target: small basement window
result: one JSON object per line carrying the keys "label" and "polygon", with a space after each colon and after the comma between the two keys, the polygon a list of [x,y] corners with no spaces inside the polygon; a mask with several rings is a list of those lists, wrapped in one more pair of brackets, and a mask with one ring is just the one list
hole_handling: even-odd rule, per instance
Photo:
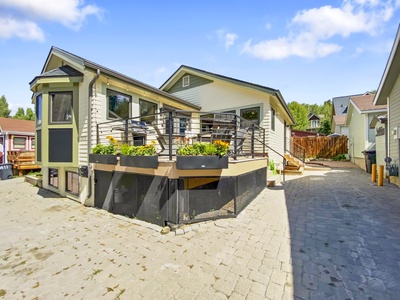
{"label": "small basement window", "polygon": [[187,75],[183,77],[182,80],[182,87],[187,87],[188,85],[189,87],[190,81],[189,75]]}

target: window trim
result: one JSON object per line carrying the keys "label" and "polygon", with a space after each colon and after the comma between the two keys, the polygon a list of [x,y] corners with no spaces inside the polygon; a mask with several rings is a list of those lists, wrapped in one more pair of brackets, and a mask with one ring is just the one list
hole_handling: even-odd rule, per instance
{"label": "window trim", "polygon": [[188,87],[190,84],[190,79],[189,75],[186,75],[182,77],[182,87]]}
{"label": "window trim", "polygon": [[[243,118],[242,113],[243,112],[247,110],[257,110],[258,112],[257,122],[250,120],[249,121],[259,126],[261,121],[261,106],[254,106],[252,107],[245,107],[240,109],[239,114],[240,117]],[[243,126],[241,123],[241,127]]]}
{"label": "window trim", "polygon": [[[49,97],[49,107],[50,105],[49,114],[49,124],[72,124],[73,122],[73,91],[53,91],[48,93]],[[71,103],[70,107],[71,117],[69,121],[53,121],[53,100],[52,95],[56,95],[54,94],[70,94],[71,96]]]}
{"label": "window trim", "polygon": [[[12,150],[26,150],[28,149],[27,144],[27,137],[25,136],[13,135],[12,140]],[[15,141],[14,143],[15,138],[20,138],[25,140],[24,142],[24,146],[23,148],[15,147]]]}
{"label": "window trim", "polygon": [[[109,97],[108,93],[109,91],[125,97],[128,98],[128,114],[127,118],[130,118],[131,116],[132,96],[116,90],[108,88],[106,88],[106,92],[107,108],[106,112],[107,116],[107,120],[116,120],[120,118],[124,119],[123,118],[122,116],[119,116],[112,111],[111,111],[110,110]],[[109,113],[112,112],[115,117],[111,117]]]}
{"label": "window trim", "polygon": [[[70,194],[75,196],[79,196],[79,174],[77,172],[69,171],[65,171],[65,178],[66,182],[65,183],[65,188],[66,192]],[[73,177],[74,174],[77,175],[77,191],[75,194],[72,189],[68,189],[69,185],[68,184],[68,176],[69,172]]]}

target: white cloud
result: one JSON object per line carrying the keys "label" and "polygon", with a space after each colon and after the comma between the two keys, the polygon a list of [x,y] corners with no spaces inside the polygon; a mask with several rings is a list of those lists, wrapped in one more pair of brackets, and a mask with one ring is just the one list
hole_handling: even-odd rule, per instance
{"label": "white cloud", "polygon": [[16,21],[18,20],[3,18],[5,19],[0,19],[0,39],[6,39],[15,36],[24,40],[33,40],[44,41],[44,36],[43,31],[36,25],[38,24],[28,21]]}
{"label": "white cloud", "polygon": [[362,33],[372,35],[378,34],[385,22],[391,19],[397,6],[390,0],[385,1],[379,0],[344,0],[341,7],[324,6],[319,8],[314,8],[298,12],[290,22],[290,33],[286,36],[271,40],[261,41],[253,45],[250,39],[244,46],[242,53],[246,53],[258,58],[265,59],[282,59],[291,56],[297,56],[305,58],[314,58],[323,57],[339,51],[343,48],[339,45],[327,41],[336,36],[347,38],[353,34]]}
{"label": "white cloud", "polygon": [[221,29],[217,31],[217,33],[218,39],[223,42],[226,49],[228,49],[232,46],[233,46],[238,37],[235,33],[229,33],[225,31],[227,30]]}
{"label": "white cloud", "polygon": [[[100,19],[103,13],[102,9],[95,5],[84,5],[83,0],[34,0],[0,0],[0,8],[3,12],[3,14],[7,13],[7,18],[2,19],[3,23],[7,22],[15,25],[8,28],[15,28],[15,31],[8,32],[8,37],[16,36],[21,38],[21,28],[31,28],[25,32],[31,32],[33,36],[24,39],[42,40],[44,39],[44,35],[38,24],[39,21],[47,21],[56,22],[74,30],[79,30],[88,16],[95,16]],[[36,34],[37,32],[41,32],[41,37],[39,38]]]}

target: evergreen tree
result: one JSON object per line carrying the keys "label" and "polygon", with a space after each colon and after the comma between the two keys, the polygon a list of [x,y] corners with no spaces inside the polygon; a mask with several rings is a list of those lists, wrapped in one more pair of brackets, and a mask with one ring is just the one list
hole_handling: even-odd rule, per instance
{"label": "evergreen tree", "polygon": [[11,110],[8,109],[8,103],[6,98],[4,95],[0,97],[0,117],[8,118],[10,116]]}

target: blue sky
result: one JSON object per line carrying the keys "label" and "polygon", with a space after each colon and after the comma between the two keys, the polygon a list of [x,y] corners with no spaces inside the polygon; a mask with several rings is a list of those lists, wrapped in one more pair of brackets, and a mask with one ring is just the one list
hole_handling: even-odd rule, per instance
{"label": "blue sky", "polygon": [[361,93],[378,88],[400,21],[400,0],[288,1],[282,0],[157,1],[56,0],[0,0],[0,95],[5,95],[13,115],[18,107],[33,107],[28,83],[40,73],[51,46],[55,46],[154,86],[159,87],[182,64],[280,90],[286,102],[297,101],[301,103],[320,104],[333,97]]}

